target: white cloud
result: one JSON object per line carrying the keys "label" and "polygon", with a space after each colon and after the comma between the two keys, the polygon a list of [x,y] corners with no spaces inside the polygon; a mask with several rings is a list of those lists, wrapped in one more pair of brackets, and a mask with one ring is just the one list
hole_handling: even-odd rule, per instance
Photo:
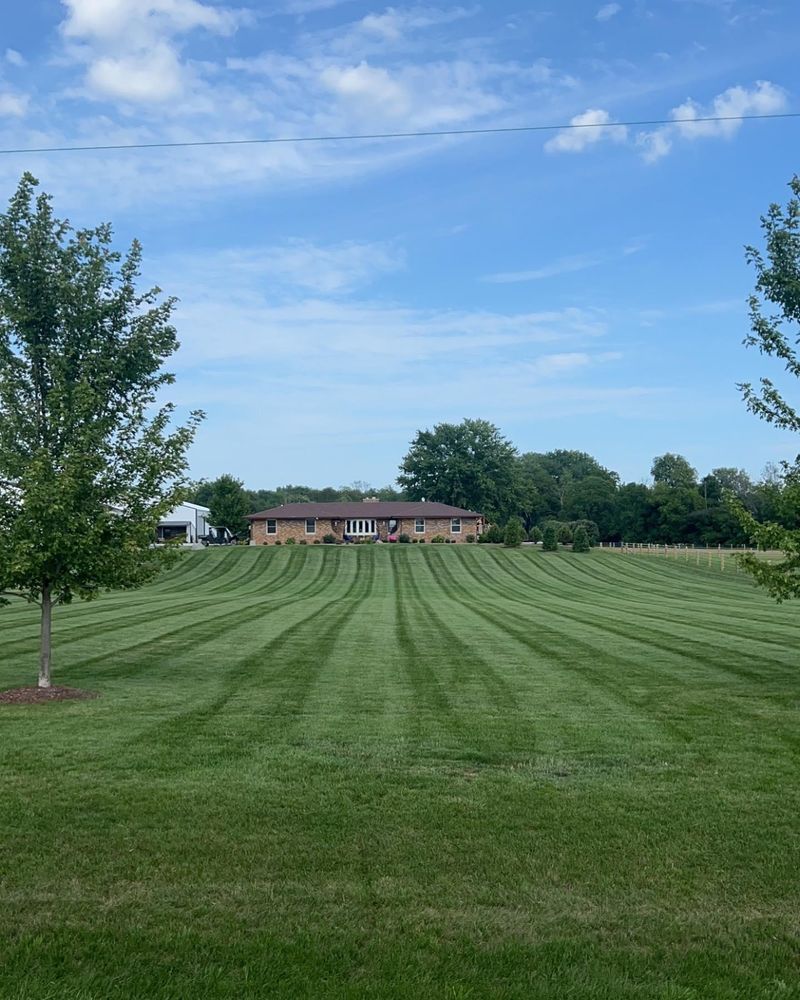
{"label": "white cloud", "polygon": [[162,33],[179,34],[198,28],[225,34],[231,34],[241,22],[243,12],[208,5],[195,0],[61,0],[67,10],[67,17],[61,26],[65,37],[79,39],[124,40],[126,45],[139,45]]}
{"label": "white cloud", "polygon": [[325,86],[342,98],[371,108],[375,108],[392,116],[405,116],[411,111],[409,96],[405,88],[385,68],[369,66],[365,61],[357,66],[338,67],[330,66],[323,70],[320,78]]}
{"label": "white cloud", "polygon": [[563,130],[545,143],[545,150],[552,153],[557,152],[579,153],[605,139],[617,142],[624,142],[627,138],[627,127],[613,124],[609,111],[598,109],[590,109],[570,119],[570,124],[575,127]]}
{"label": "white cloud", "polygon": [[103,56],[95,60],[89,65],[86,80],[92,92],[99,96],[135,102],[157,102],[170,100],[182,92],[184,78],[179,58],[173,49],[165,43],[158,43],[148,51],[120,57]]}
{"label": "white cloud", "polygon": [[613,1],[612,3],[607,3],[598,10],[595,16],[597,20],[602,22],[610,20],[622,10],[622,5]]}
{"label": "white cloud", "polygon": [[301,15],[334,8],[354,1],[352,0],[288,0],[282,11],[284,13]]}
{"label": "white cloud", "polygon": [[26,66],[27,62],[23,55],[19,52],[11,48],[7,48],[5,52],[5,59],[9,64],[19,68]]}
{"label": "white cloud", "polygon": [[[787,95],[783,89],[768,81],[757,81],[752,88],[733,86],[715,97],[709,106],[703,107],[691,99],[672,109],[670,116],[675,122],[652,131],[639,133],[636,141],[646,162],[654,162],[666,156],[671,150],[676,139],[720,138],[729,139],[738,133],[744,123],[738,116],[776,114],[787,108]],[[702,118],[716,118],[724,120],[702,122]]]}
{"label": "white cloud", "polygon": [[432,7],[414,7],[402,9],[390,7],[380,14],[369,13],[354,26],[357,32],[389,42],[399,42],[410,32],[438,25],[451,23],[470,16],[472,12],[463,7],[456,7],[448,10]]}
{"label": "white cloud", "polygon": [[0,91],[0,116],[21,118],[25,116],[28,108],[28,97],[8,91]]}
{"label": "white cloud", "polygon": [[245,12],[201,3],[197,0],[61,0],[68,12],[60,30],[70,46],[72,58],[87,65],[86,82],[89,93],[97,98],[139,103],[163,102],[179,95],[190,78],[175,43],[177,38],[198,29],[224,35],[232,34],[246,17]]}

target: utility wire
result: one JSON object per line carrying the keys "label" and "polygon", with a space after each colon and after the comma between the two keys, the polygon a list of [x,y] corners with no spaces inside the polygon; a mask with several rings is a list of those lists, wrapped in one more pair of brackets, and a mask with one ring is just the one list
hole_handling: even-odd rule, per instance
{"label": "utility wire", "polygon": [[144,143],[130,143],[8,148],[0,148],[0,155],[73,152],[135,150],[302,143],[342,142],[429,137],[449,137],[475,135],[489,135],[619,127],[646,127],[657,126],[800,118],[800,112],[768,114],[717,116],[614,122],[579,123],[418,131],[360,134],[324,135],[209,140],[163,141]]}

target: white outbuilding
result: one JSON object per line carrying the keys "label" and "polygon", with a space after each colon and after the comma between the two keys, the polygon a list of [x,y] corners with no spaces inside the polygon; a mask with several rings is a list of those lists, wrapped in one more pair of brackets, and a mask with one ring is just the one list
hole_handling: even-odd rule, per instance
{"label": "white outbuilding", "polygon": [[158,524],[158,542],[177,541],[187,544],[197,544],[204,536],[208,536],[211,532],[210,517],[210,508],[186,502],[181,504],[166,514]]}

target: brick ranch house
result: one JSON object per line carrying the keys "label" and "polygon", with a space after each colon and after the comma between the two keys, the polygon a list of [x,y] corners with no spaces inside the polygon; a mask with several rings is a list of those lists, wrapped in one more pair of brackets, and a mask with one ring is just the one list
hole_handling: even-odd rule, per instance
{"label": "brick ranch house", "polygon": [[284,543],[289,539],[321,542],[326,535],[334,535],[338,541],[357,540],[368,538],[384,541],[396,541],[402,533],[413,539],[429,542],[438,535],[455,542],[465,542],[469,535],[476,537],[483,531],[485,521],[483,515],[444,504],[431,502],[406,502],[365,500],[360,502],[308,503],[287,504],[249,515],[251,544],[273,544],[278,541]]}

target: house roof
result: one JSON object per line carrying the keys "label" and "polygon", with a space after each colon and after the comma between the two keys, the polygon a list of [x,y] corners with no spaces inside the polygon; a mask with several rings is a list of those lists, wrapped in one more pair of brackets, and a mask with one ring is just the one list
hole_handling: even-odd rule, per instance
{"label": "house roof", "polygon": [[358,501],[354,502],[304,503],[287,504],[249,515],[247,520],[256,521],[271,519],[335,519],[378,518],[441,517],[446,518],[459,517],[472,518],[483,517],[479,513],[440,503],[429,502],[385,501]]}

